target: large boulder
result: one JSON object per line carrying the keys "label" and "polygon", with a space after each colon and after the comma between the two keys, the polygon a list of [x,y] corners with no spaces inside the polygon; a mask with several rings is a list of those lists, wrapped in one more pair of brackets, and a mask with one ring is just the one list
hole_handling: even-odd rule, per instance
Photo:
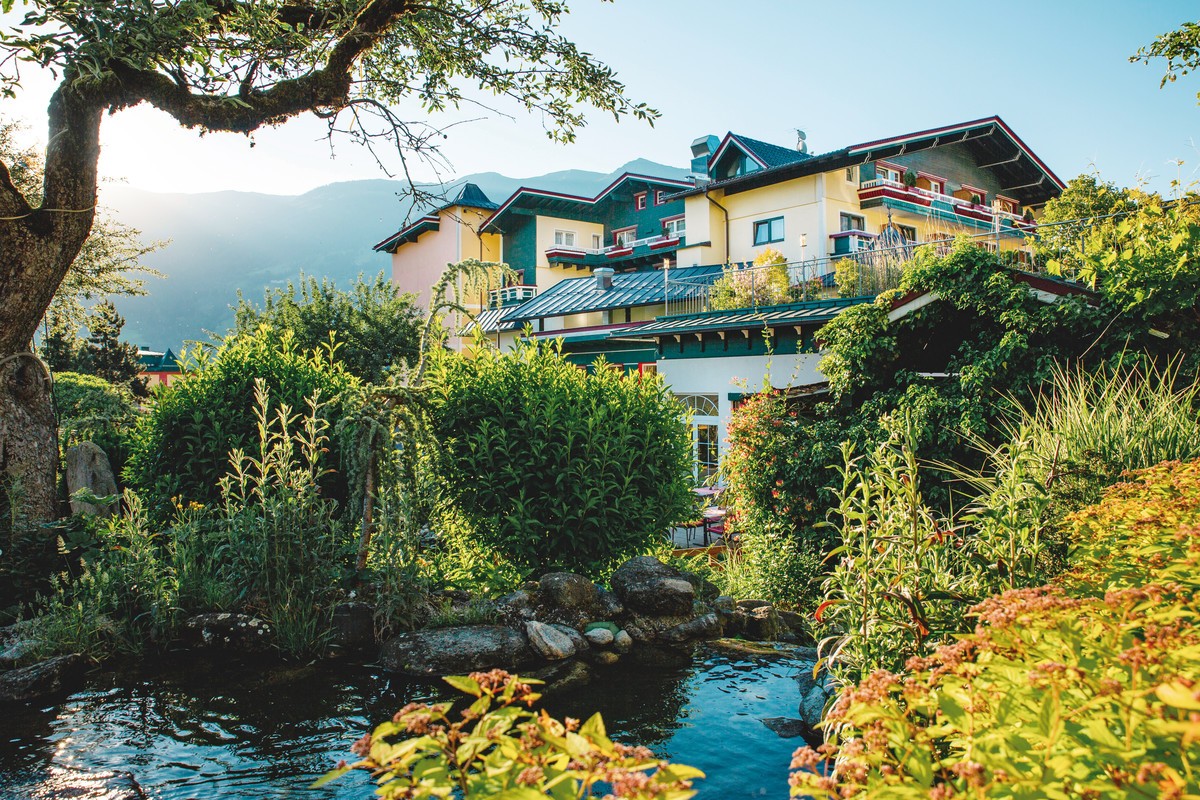
{"label": "large boulder", "polygon": [[273,634],[270,624],[263,620],[249,615],[222,612],[201,614],[187,619],[183,625],[185,641],[193,646],[234,652],[241,654],[261,654],[271,650]]}
{"label": "large boulder", "polygon": [[678,643],[697,640],[720,638],[722,629],[717,613],[708,613],[665,630],[659,634],[658,639],[663,642]]}
{"label": "large boulder", "polygon": [[514,625],[535,618],[532,595],[524,590],[518,590],[502,596],[495,601],[495,605],[501,620],[507,624]]}
{"label": "large boulder", "polygon": [[809,689],[803,697],[799,706],[799,716],[805,723],[814,728],[822,721],[825,709],[829,699],[829,695],[822,686],[816,685]]}
{"label": "large boulder", "polygon": [[519,631],[503,626],[474,625],[415,631],[398,635],[383,644],[379,661],[385,670],[419,676],[439,676],[465,673],[496,668],[516,669],[533,662],[533,653],[524,635]]}
{"label": "large boulder", "polygon": [[545,575],[539,580],[539,593],[543,603],[563,608],[580,609],[589,609],[596,605],[598,594],[597,586],[585,577],[574,573],[558,572]]}
{"label": "large boulder", "polygon": [[748,638],[763,641],[773,641],[779,638],[782,625],[779,615],[772,605],[768,604],[744,610],[745,616],[745,628],[744,635]]}
{"label": "large boulder", "polygon": [[692,584],[683,577],[679,571],[650,556],[642,556],[631,559],[620,566],[613,574],[611,582],[614,591],[628,609],[648,615],[663,616],[681,616],[690,614],[695,600],[695,590]]}
{"label": "large boulder", "polygon": [[547,660],[554,661],[569,658],[575,654],[576,648],[572,638],[555,626],[531,620],[525,623],[524,630],[530,646],[538,655]]}
{"label": "large boulder", "polygon": [[117,505],[115,501],[106,504],[94,503],[75,498],[75,493],[84,488],[97,498],[117,496],[119,490],[106,452],[93,442],[83,442],[75,446],[68,448],[65,457],[66,466],[65,477],[72,513],[99,516],[110,516],[116,511]]}
{"label": "large boulder", "polygon": [[9,669],[14,667],[31,653],[36,643],[31,625],[27,621],[13,624],[0,630],[0,670]]}
{"label": "large boulder", "polygon": [[87,661],[81,654],[70,654],[52,658],[20,668],[0,673],[0,702],[24,702],[68,691],[74,688],[84,673]]}

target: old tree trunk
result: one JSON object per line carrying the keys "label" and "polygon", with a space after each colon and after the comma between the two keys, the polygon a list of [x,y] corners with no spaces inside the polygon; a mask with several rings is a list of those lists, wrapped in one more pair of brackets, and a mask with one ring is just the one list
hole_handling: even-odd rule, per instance
{"label": "old tree trunk", "polygon": [[37,207],[32,206],[12,181],[7,167],[0,161],[0,512],[24,529],[58,516],[55,479],[58,459],[50,375],[31,352],[32,337],[55,292],[91,230],[96,202],[101,106],[69,90],[65,81],[50,102],[43,202]]}

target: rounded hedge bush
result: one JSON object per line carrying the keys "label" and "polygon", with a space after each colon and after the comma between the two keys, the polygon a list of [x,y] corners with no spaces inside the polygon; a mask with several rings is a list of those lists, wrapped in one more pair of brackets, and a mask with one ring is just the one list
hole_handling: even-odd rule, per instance
{"label": "rounded hedge bush", "polygon": [[[254,332],[227,338],[215,353],[192,352],[190,368],[182,379],[158,390],[153,407],[138,426],[125,473],[126,482],[141,492],[149,508],[161,514],[169,510],[171,501],[208,503],[219,499],[219,480],[229,472],[231,450],[244,447],[252,455],[260,441],[253,412],[256,379],[265,381],[272,412],[285,403],[294,415],[308,413],[307,400],[317,394],[325,406],[322,413],[332,429],[341,417],[343,394],[359,382],[326,354],[299,352],[288,335],[264,326]],[[331,471],[322,485],[328,496],[341,500],[346,497],[346,482],[340,473]],[[326,466],[331,470],[339,465],[335,442],[331,441]]]}
{"label": "rounded hedge bush", "polygon": [[95,376],[70,372],[54,373],[54,399],[58,422],[60,445],[64,451],[69,447],[84,441],[90,441],[101,447],[108,457],[115,474],[119,476],[129,453],[131,433],[138,417],[138,405],[129,390]]}
{"label": "rounded hedge bush", "polygon": [[565,360],[556,346],[542,343],[522,345],[505,354],[485,346],[468,358],[448,353],[436,357],[426,378],[436,439],[442,444],[441,475],[453,510],[466,522],[476,546],[507,560],[529,575],[558,568],[597,576],[621,560],[648,550],[691,510],[692,446],[684,408],[671,396],[658,376],[629,375],[600,362],[589,373]]}

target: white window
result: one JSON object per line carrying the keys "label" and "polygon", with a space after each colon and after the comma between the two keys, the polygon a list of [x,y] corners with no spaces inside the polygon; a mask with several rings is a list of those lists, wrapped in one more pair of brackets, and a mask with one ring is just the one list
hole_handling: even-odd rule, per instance
{"label": "white window", "polygon": [[556,246],[571,247],[575,246],[575,231],[556,230],[554,234],[554,242]]}
{"label": "white window", "polygon": [[647,194],[644,192],[642,193],[635,194],[635,209],[640,211],[646,209],[647,205]]}
{"label": "white window", "polygon": [[666,202],[665,199],[667,192],[664,190],[656,190],[655,195],[655,204],[660,205]]}
{"label": "white window", "polygon": [[754,224],[754,245],[756,246],[784,241],[784,217],[776,217],[768,220],[756,221]]}
{"label": "white window", "polygon": [[854,182],[856,179],[856,167],[847,167],[845,171],[845,180],[848,182]]}
{"label": "white window", "polygon": [[943,194],[943,182],[935,180],[930,180],[929,192],[936,194]]}
{"label": "white window", "polygon": [[614,244],[618,246],[629,246],[636,238],[636,228],[632,227],[614,231]]}
{"label": "white window", "polygon": [[861,216],[842,212],[840,215],[840,230],[844,232],[847,231],[866,231],[865,218]]}
{"label": "white window", "polygon": [[878,164],[876,166],[877,176],[879,179],[891,181],[896,183],[900,183],[902,178],[901,173],[896,169],[886,165]]}
{"label": "white window", "polygon": [[715,478],[719,465],[719,408],[717,395],[697,394],[682,394],[676,396],[692,413],[692,427],[695,467],[695,476],[698,483],[710,482]]}
{"label": "white window", "polygon": [[592,249],[597,250],[601,248],[602,244],[602,235],[595,232],[592,236]]}
{"label": "white window", "polygon": [[670,219],[663,222],[663,226],[664,236],[668,238],[679,238],[685,236],[685,218]]}

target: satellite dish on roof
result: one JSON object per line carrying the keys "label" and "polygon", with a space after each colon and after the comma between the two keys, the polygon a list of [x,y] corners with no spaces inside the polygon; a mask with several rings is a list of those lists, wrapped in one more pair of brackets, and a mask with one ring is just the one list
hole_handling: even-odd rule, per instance
{"label": "satellite dish on roof", "polygon": [[808,146],[806,140],[806,133],[801,129],[797,128],[795,130],[797,138],[796,150],[801,153],[808,154]]}

